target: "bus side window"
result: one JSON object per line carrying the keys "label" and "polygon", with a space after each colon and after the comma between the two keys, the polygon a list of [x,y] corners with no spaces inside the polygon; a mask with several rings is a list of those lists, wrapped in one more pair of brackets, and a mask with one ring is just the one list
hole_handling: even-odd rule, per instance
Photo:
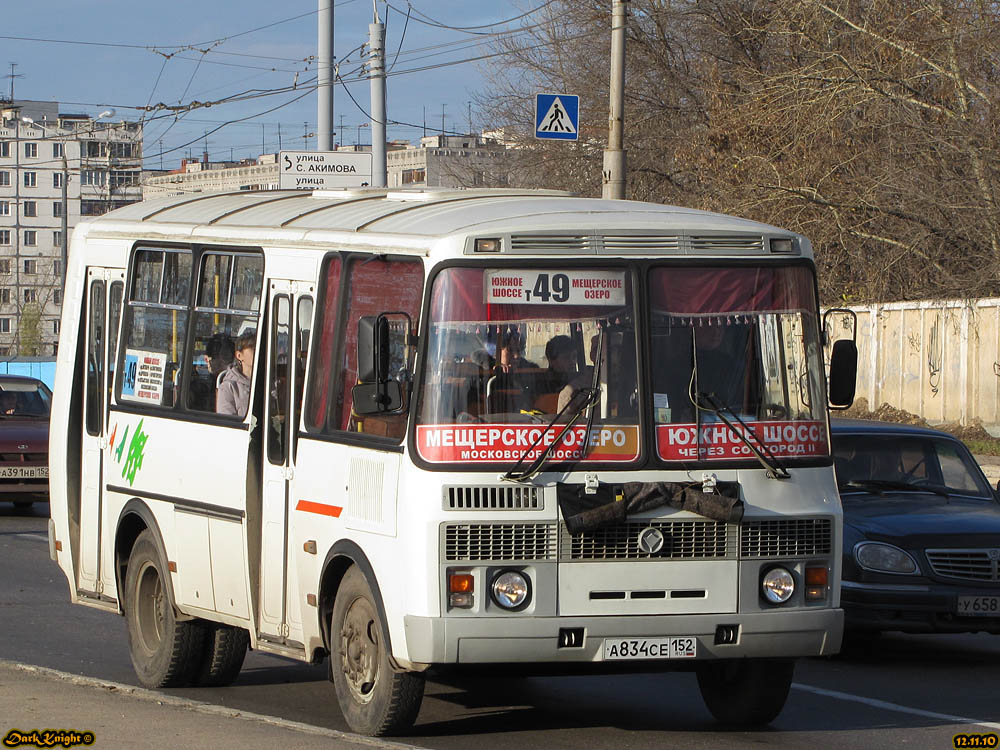
{"label": "bus side window", "polygon": [[[358,321],[363,316],[375,316],[384,312],[406,312],[414,322],[418,320],[423,286],[423,265],[419,259],[389,258],[385,256],[353,257],[349,269],[350,276],[347,287],[351,293],[342,329],[344,333],[343,365],[336,407],[338,411],[332,425],[335,429],[358,431],[399,440],[404,436],[407,418],[405,414],[379,417],[352,418],[352,389],[358,382],[357,349]],[[392,372],[394,378],[406,378],[408,374],[401,372]]]}
{"label": "bus side window", "polygon": [[194,328],[194,345],[190,355],[187,380],[186,408],[196,411],[217,412],[217,388],[230,370],[241,368],[236,356],[236,343],[240,336],[257,331],[263,278],[263,258],[260,254],[222,251],[208,251],[202,255],[198,278],[193,324]]}
{"label": "bus side window", "polygon": [[130,402],[153,406],[173,407],[175,400],[175,370],[182,357],[188,329],[192,259],[190,250],[178,248],[139,248],[133,257],[125,327],[123,335],[124,358],[118,386],[119,402]]}

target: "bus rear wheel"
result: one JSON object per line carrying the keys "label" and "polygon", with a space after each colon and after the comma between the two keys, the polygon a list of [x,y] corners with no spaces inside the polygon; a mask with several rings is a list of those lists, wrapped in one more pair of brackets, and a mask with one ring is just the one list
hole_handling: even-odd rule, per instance
{"label": "bus rear wheel", "polygon": [[351,567],[345,575],[337,594],[331,618],[330,642],[331,674],[340,707],[349,726],[358,733],[373,736],[397,734],[412,726],[418,713],[424,692],[424,680],[421,675],[396,671],[392,668],[383,635],[383,625],[368,584],[358,567]]}
{"label": "bus rear wheel", "polygon": [[792,683],[794,668],[794,659],[735,659],[704,663],[697,671],[699,688],[707,708],[720,723],[736,727],[756,727],[768,724],[775,719],[784,707]]}
{"label": "bus rear wheel", "polygon": [[135,672],[141,684],[148,688],[181,687],[191,683],[201,663],[204,645],[204,628],[197,621],[178,621],[168,596],[166,567],[159,554],[151,532],[147,529],[139,535],[132,549],[128,562],[125,586],[125,605],[130,655]]}
{"label": "bus rear wheel", "polygon": [[246,655],[249,643],[249,634],[245,629],[212,622],[204,622],[205,636],[204,652],[198,674],[195,680],[196,685],[211,687],[220,687],[232,684],[239,674]]}

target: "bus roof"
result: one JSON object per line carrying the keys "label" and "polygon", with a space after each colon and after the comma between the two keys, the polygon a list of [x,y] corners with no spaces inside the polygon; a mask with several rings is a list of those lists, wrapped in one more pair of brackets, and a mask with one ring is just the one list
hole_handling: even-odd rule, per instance
{"label": "bus roof", "polygon": [[[327,233],[352,234],[355,241],[376,241],[376,237],[408,238],[408,246],[427,246],[438,238],[457,235],[503,235],[530,239],[519,251],[531,253],[535,247],[544,247],[543,252],[616,252],[606,236],[598,251],[588,244],[590,236],[609,235],[632,248],[623,252],[651,254],[698,252],[677,246],[678,238],[703,235],[724,237],[737,254],[765,251],[764,236],[797,237],[790,231],[723,214],[653,203],[585,198],[558,191],[506,189],[408,189],[362,188],[349,190],[305,191],[288,190],[220,193],[172,196],[132,204],[86,222],[88,235],[176,235],[192,238],[202,235],[216,237],[231,232],[245,237],[245,229],[261,229],[261,234],[273,240],[318,239]],[[799,243],[802,254],[810,254],[809,241]],[[635,235],[643,235],[643,245],[627,241]],[[546,234],[559,237],[554,243],[544,241]],[[719,245],[714,252],[727,250]]]}

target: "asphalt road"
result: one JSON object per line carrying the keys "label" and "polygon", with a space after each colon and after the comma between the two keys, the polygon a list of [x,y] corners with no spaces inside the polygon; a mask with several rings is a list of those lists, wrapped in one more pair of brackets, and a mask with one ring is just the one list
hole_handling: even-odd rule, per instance
{"label": "asphalt road", "polygon": [[[478,750],[579,749],[648,750],[670,746],[698,748],[951,748],[954,734],[1000,732],[1000,637],[981,634],[965,636],[884,636],[873,648],[833,659],[800,660],[794,686],[785,709],[769,729],[753,732],[720,730],[702,704],[693,675],[684,673],[634,676],[550,678],[480,678],[428,683],[423,707],[411,736],[396,740],[423,748],[455,750],[476,746]],[[0,659],[137,686],[129,661],[124,621],[117,616],[68,603],[67,581],[48,555],[46,535],[48,505],[39,503],[27,514],[15,512],[10,504],[0,504]],[[349,731],[337,708],[332,686],[326,679],[326,665],[312,666],[251,652],[237,682],[229,688],[164,691],[171,695],[334,730]],[[0,734],[14,720],[0,705]]]}

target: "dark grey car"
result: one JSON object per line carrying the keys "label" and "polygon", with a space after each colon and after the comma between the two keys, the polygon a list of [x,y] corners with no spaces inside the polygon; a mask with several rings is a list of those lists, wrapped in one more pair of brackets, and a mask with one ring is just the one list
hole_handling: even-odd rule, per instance
{"label": "dark grey car", "polygon": [[944,432],[925,428],[875,422],[832,420],[833,453],[844,513],[843,578],[841,596],[847,630],[855,633],[893,630],[917,633],[1000,632],[1000,501],[965,444]]}

